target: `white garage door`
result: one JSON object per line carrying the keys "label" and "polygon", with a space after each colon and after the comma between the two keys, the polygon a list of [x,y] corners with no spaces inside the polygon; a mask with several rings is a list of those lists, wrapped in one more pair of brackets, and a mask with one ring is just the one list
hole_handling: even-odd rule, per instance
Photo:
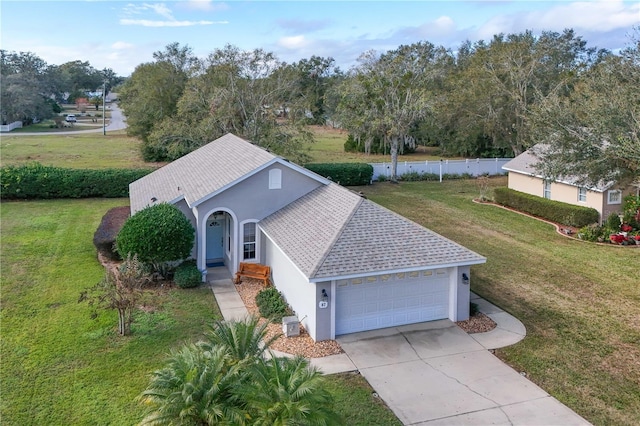
{"label": "white garage door", "polygon": [[336,335],[448,318],[449,296],[449,275],[447,270],[437,270],[383,275],[337,281],[336,302]]}

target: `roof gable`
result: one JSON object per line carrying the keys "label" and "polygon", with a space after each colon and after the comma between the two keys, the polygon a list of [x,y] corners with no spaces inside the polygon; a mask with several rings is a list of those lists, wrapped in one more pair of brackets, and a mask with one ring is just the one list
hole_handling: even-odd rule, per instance
{"label": "roof gable", "polygon": [[245,140],[229,133],[178,159],[130,184],[130,200],[133,213],[155,202],[165,202],[174,203],[183,198],[191,208],[197,205],[238,182],[249,177],[276,162],[326,183],[324,179],[301,167],[288,162]]}

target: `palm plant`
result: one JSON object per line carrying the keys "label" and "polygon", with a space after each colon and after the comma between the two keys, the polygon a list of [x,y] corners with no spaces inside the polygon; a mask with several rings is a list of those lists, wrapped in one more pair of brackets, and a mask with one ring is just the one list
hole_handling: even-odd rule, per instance
{"label": "palm plant", "polygon": [[343,423],[337,413],[333,411],[333,398],[323,385],[324,378],[318,370],[309,366],[308,361],[302,357],[290,358],[274,358],[268,360],[260,359],[252,368],[252,380],[244,385],[242,390],[248,404],[248,410],[251,416],[251,424],[267,426],[290,425],[336,425]]}
{"label": "palm plant", "polygon": [[177,351],[172,351],[168,364],[165,368],[155,371],[148,387],[140,396],[139,400],[148,407],[147,415],[140,424],[150,425],[201,425],[226,424],[243,425],[245,419],[242,400],[238,398],[238,393],[234,390],[246,375],[241,372],[239,364],[233,364],[224,347],[217,348],[212,351],[204,351],[195,345],[188,345]]}
{"label": "palm plant", "polygon": [[260,358],[278,336],[266,340],[267,327],[268,323],[259,324],[259,317],[253,316],[243,321],[235,322],[237,321],[230,322],[219,320],[215,322],[206,336],[206,340],[197,344],[206,351],[211,351],[218,347],[224,347],[228,355],[234,360],[239,361]]}

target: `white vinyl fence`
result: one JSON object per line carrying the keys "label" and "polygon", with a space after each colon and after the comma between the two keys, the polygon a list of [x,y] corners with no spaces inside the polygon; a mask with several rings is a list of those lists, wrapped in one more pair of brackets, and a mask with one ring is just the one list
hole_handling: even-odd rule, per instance
{"label": "white vinyl fence", "polygon": [[[439,180],[442,181],[443,175],[457,175],[468,174],[474,176],[503,174],[502,166],[512,159],[506,158],[483,159],[452,160],[442,160],[414,162],[398,162],[396,176],[401,176],[408,173],[431,174],[439,176]],[[369,163],[373,166],[374,170],[372,179],[375,181],[380,176],[391,177],[391,163]]]}
{"label": "white vinyl fence", "polygon": [[16,121],[6,125],[1,125],[0,128],[0,132],[9,132],[15,129],[16,128],[22,128],[22,121]]}

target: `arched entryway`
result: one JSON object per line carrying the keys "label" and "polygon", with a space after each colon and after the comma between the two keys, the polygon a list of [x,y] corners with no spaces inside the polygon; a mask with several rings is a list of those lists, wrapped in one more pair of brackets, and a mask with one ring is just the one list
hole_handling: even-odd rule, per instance
{"label": "arched entryway", "polygon": [[223,266],[225,263],[225,240],[229,240],[229,230],[231,223],[231,218],[226,212],[220,211],[216,211],[207,217],[206,226],[206,247],[205,251],[206,265],[208,267]]}

